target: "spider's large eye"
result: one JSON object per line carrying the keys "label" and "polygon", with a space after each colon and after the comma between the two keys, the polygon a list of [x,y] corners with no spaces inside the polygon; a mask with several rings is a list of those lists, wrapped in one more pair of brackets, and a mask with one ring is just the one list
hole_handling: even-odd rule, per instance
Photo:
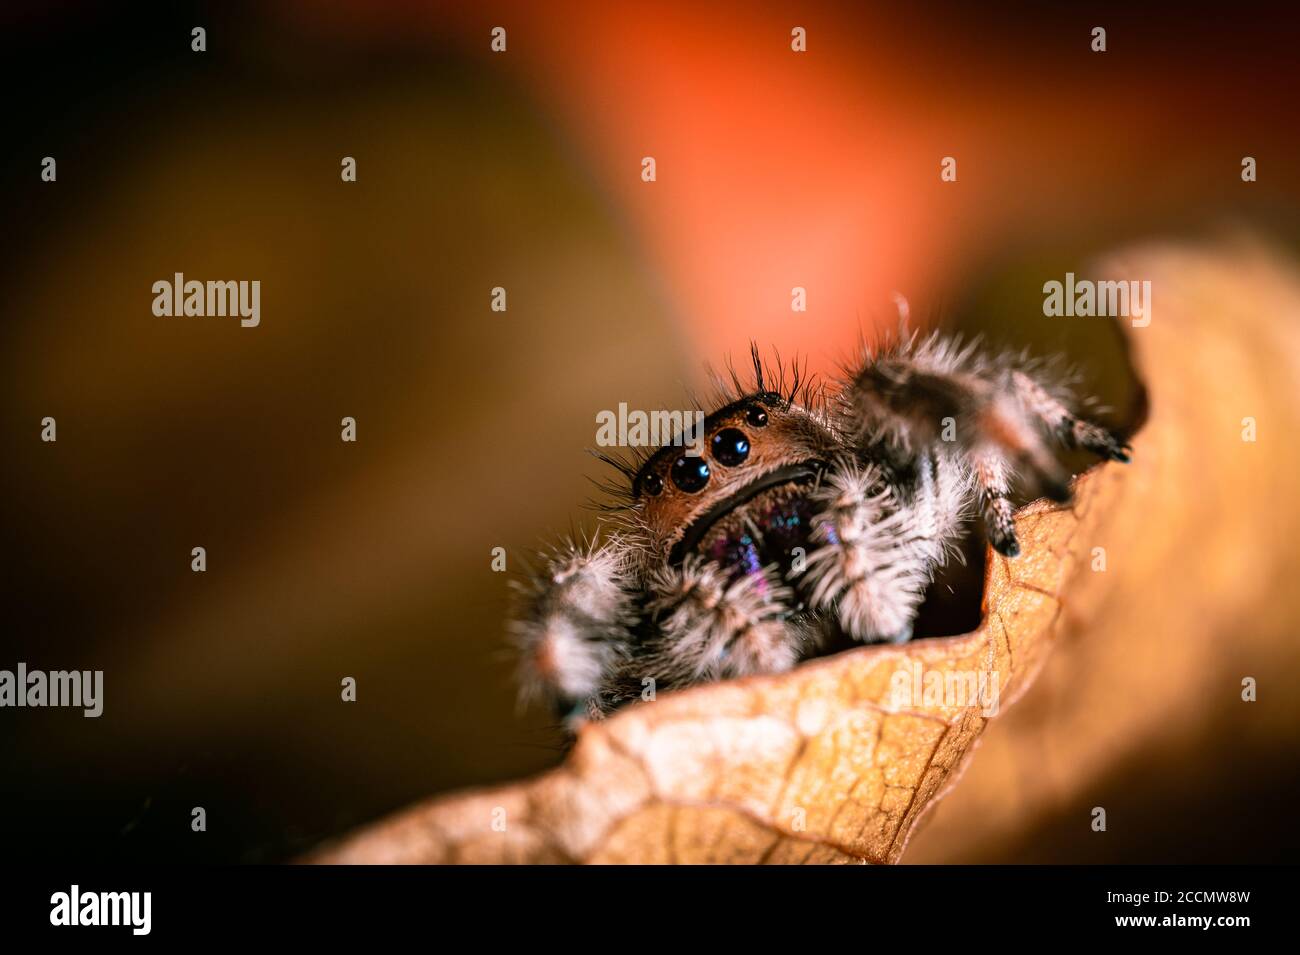
{"label": "spider's large eye", "polygon": [[671,479],[678,488],[688,493],[697,492],[705,486],[710,476],[710,469],[708,463],[701,457],[690,457],[683,455],[676,460],[671,469]]}
{"label": "spider's large eye", "polygon": [[714,435],[711,442],[713,455],[715,459],[725,466],[732,467],[742,464],[750,454],[750,445],[749,440],[743,432],[734,428],[726,428]]}

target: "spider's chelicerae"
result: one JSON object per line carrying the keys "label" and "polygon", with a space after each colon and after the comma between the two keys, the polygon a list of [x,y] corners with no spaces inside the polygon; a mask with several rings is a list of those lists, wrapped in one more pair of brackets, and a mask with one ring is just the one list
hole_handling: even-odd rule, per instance
{"label": "spider's chelicerae", "polygon": [[1010,496],[1016,479],[1057,501],[1068,501],[1070,477],[1051,450],[1052,442],[1126,462],[1130,449],[1108,431],[1076,415],[1073,397],[1047,364],[1005,355],[994,357],[939,334],[911,334],[871,351],[833,387],[816,388],[798,380],[783,388],[784,370],[766,368],[755,349],[753,383],[745,388],[734,373],[705,424],[704,453],[694,457],[672,444],[631,463],[609,459],[625,477],[615,518],[592,541],[562,545],[544,556],[542,567],[523,585],[511,630],[520,653],[522,691],[546,698],[574,720],[601,717],[653,687],[658,691],[737,676],[784,671],[846,637],[866,642],[907,641],[928,583],[955,550],[967,512],[977,509],[992,547],[1008,559],[1019,555]]}

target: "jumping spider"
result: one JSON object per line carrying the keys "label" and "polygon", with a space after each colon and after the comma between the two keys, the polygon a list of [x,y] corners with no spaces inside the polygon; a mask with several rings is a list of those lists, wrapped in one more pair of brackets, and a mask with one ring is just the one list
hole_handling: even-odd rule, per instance
{"label": "jumping spider", "polygon": [[543,557],[544,567],[519,587],[521,598],[511,630],[521,658],[521,687],[526,696],[544,696],[572,720],[599,718],[641,695],[646,685],[668,689],[744,675],[784,671],[845,637],[864,642],[907,641],[928,583],[955,552],[967,511],[975,505],[993,549],[1011,559],[1019,554],[1010,495],[1017,476],[1056,502],[1070,499],[1069,476],[1049,448],[1050,440],[1127,463],[1130,449],[1104,428],[1074,415],[1070,391],[1044,364],[1006,355],[994,357],[936,333],[920,339],[914,332],[864,356],[835,386],[816,389],[797,374],[788,390],[753,350],[753,383],[745,388],[734,371],[719,407],[705,418],[705,453],[693,458],[671,444],[634,463],[607,459],[623,472],[621,515],[596,540],[562,545]]}

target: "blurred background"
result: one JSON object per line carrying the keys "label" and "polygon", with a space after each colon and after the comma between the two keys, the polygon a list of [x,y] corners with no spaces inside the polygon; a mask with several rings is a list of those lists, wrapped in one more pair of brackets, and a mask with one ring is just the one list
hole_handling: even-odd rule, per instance
{"label": "blurred background", "polygon": [[[564,746],[547,713],[517,711],[503,632],[508,575],[490,572],[491,548],[506,547],[512,570],[539,541],[595,521],[582,505],[605,470],[587,455],[599,409],[682,407],[686,392],[753,339],[831,374],[863,336],[895,323],[891,294],[905,293],[919,322],[985,332],[995,342],[1069,354],[1120,423],[1137,420],[1137,389],[1119,338],[1108,322],[1044,319],[1042,285],[1133,239],[1200,239],[1247,228],[1294,252],[1300,242],[1294,25],[1225,9],[1143,18],[1119,5],[863,9],[859,4],[698,4],[309,2],[8,5],[0,17],[6,136],[0,178],[7,225],[2,271],[4,625],[0,668],[104,669],[105,713],[96,721],[59,709],[0,711],[0,834],[13,859],[277,861],[428,794],[519,777],[557,763]],[[1143,836],[1108,841],[1103,862],[1270,860],[1298,843],[1289,813],[1232,812],[1208,842],[1188,836],[1199,810],[1235,805],[1223,792],[1187,793],[1178,812],[1157,811],[1169,794],[1152,785]],[[180,270],[192,279],[260,279],[262,322],[153,316],[151,284]],[[1034,819],[1019,849],[971,848],[961,861],[1078,860],[1072,835]],[[1294,751],[1254,770],[1280,807],[1300,793]],[[44,416],[58,419],[58,443],[38,440]],[[1258,159],[1259,182],[1241,182],[1242,156]],[[357,443],[339,441],[341,417],[357,419]],[[792,27],[807,29],[807,54],[790,52]],[[193,806],[207,809],[208,833],[190,832]],[[791,287],[808,289],[807,312],[790,311]],[[207,573],[190,572],[192,547],[207,548]],[[57,183],[40,181],[42,157],[57,158]],[[957,158],[957,182],[939,180],[942,157]],[[1090,50],[1092,27],[1107,28],[1107,53]],[[357,679],[357,703],[340,702],[342,678]],[[494,26],[507,28],[507,52],[489,50]],[[657,182],[640,180],[642,157],[656,157]],[[508,290],[508,311],[489,309],[494,286]],[[346,156],[357,159],[357,183],[339,180]],[[206,28],[206,52],[191,51],[193,27]]]}

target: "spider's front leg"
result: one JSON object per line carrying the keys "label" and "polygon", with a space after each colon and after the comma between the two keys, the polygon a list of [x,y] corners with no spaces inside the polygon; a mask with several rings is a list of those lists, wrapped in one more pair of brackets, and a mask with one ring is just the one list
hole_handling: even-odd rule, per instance
{"label": "spider's front leg", "polygon": [[972,346],[962,347],[935,334],[919,341],[914,336],[867,360],[843,388],[839,411],[841,426],[858,448],[914,461],[929,456],[942,469],[955,466],[969,476],[991,545],[1008,558],[1018,554],[1010,496],[1016,477],[1022,477],[1054,501],[1070,500],[1070,477],[1048,444],[1053,438],[1068,447],[1081,447],[1105,459],[1128,462],[1130,449],[1102,427],[1073,414],[1065,387],[1051,387],[1029,370],[1008,359],[989,360]]}
{"label": "spider's front leg", "polygon": [[518,595],[516,611],[508,627],[518,651],[519,683],[522,699],[542,698],[569,717],[597,714],[599,693],[631,656],[634,644],[633,631],[637,621],[634,596],[637,589],[628,552],[621,538],[612,537],[601,544],[564,544],[542,558],[542,569],[515,585]]}

